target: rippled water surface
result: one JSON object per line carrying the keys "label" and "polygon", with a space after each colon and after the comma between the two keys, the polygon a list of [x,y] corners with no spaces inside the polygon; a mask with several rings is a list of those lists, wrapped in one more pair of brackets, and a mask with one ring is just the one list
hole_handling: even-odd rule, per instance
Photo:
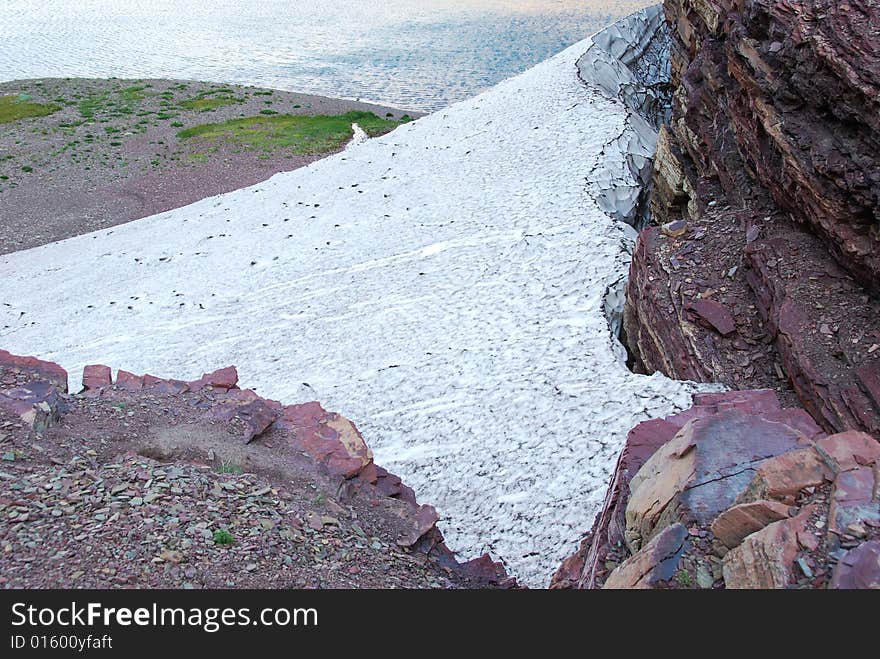
{"label": "rippled water surface", "polygon": [[310,0],[1,0],[0,5],[0,80],[42,77],[161,77],[243,83],[326,95],[371,100],[418,110],[434,110],[472,95],[543,60],[621,16],[652,3],[641,0],[393,0]]}

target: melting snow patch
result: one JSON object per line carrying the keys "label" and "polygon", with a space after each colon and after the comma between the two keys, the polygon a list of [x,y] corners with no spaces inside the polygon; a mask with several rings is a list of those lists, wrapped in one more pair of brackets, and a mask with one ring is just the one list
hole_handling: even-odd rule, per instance
{"label": "melting snow patch", "polygon": [[20,354],[34,354],[65,364],[77,384],[84,364],[102,362],[135,372],[185,378],[234,362],[244,385],[287,403],[314,399],[356,421],[375,453],[377,462],[401,475],[420,498],[439,507],[447,542],[466,559],[489,550],[527,584],[542,586],[592,523],[627,431],[640,421],[687,407],[695,385],[628,372],[604,315],[605,292],[626,274],[632,245],[627,233],[598,207],[582,183],[586,169],[610,138],[621,133],[628,115],[624,107],[579,83],[575,63],[590,43],[584,42],[480,95],[296,171],[278,175],[261,184],[98,233],[0,257],[0,311],[0,346]]}
{"label": "melting snow patch", "polygon": [[369,136],[356,122],[351,125],[353,133],[351,140],[347,144],[346,148],[350,148],[356,146],[361,143],[367,140]]}

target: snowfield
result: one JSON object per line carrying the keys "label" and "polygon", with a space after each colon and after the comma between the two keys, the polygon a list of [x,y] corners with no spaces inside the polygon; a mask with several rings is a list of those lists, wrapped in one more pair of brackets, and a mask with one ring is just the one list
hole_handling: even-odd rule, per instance
{"label": "snowfield", "polygon": [[466,559],[488,550],[528,585],[546,585],[562,558],[572,552],[593,521],[627,431],[639,422],[687,407],[696,385],[629,373],[603,313],[605,290],[626,275],[632,242],[623,225],[610,220],[589,196],[585,179],[602,146],[623,131],[626,108],[578,82],[575,62],[590,44],[586,40],[489,91],[297,171],[276,175],[267,182],[108,230],[0,257],[0,346],[17,354],[33,354],[68,367],[76,391],[84,364],[103,363],[135,372],[189,379],[228,363],[238,365],[242,386],[287,403],[315,400],[355,421],[376,454],[376,462],[402,476],[422,500],[437,505],[448,544]]}

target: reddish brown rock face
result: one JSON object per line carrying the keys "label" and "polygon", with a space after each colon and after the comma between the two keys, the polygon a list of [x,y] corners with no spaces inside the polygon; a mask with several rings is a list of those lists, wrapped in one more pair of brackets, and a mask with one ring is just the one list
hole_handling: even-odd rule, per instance
{"label": "reddish brown rock face", "polygon": [[653,227],[641,234],[632,260],[624,320],[627,341],[640,367],[678,378],[721,382],[733,388],[775,388],[789,405],[800,404],[830,433],[854,429],[880,434],[880,157],[880,4],[875,0],[783,0],[665,0],[664,9],[672,33],[671,66],[674,91],[672,119],[661,132],[654,164],[651,212],[658,225],[685,219],[689,230],[678,236]]}
{"label": "reddish brown rock face", "polygon": [[844,4],[835,0],[666,0],[665,7],[668,20],[674,27],[673,78],[678,85],[673,132],[699,171],[716,171],[725,190],[736,190],[741,198],[748,189],[741,184],[746,171],[753,173],[755,181],[770,191],[776,203],[827,241],[845,266],[865,284],[874,288],[880,283],[880,244],[874,229],[880,220],[880,163],[876,158],[880,145],[880,8],[875,0],[852,0]]}
{"label": "reddish brown rock face", "polygon": [[793,579],[796,567],[795,562],[799,547],[797,539],[799,533],[804,533],[811,511],[807,509],[796,517],[776,522],[749,536],[737,547],[726,555],[724,561],[724,578],[726,587],[733,589],[775,589],[786,588]]}
{"label": "reddish brown rock face", "polygon": [[871,549],[880,539],[880,444],[872,436],[853,431],[826,437],[801,409],[783,409],[771,391],[743,391],[695,396],[695,407],[666,419],[645,422],[630,432],[602,511],[578,552],[564,562],[552,583],[557,588],[772,588],[877,587],[876,550]]}

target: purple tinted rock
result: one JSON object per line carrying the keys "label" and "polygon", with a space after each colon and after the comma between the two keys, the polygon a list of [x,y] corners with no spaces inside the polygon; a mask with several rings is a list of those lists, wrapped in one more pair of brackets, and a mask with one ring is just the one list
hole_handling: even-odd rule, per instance
{"label": "purple tinted rock", "polygon": [[837,589],[880,589],[880,540],[874,540],[863,544],[849,551],[840,560],[834,570],[830,587]]}
{"label": "purple tinted rock", "polygon": [[731,336],[736,330],[736,324],[733,315],[721,304],[716,301],[709,299],[704,299],[691,302],[686,307],[699,321],[713,329],[723,336]]}

